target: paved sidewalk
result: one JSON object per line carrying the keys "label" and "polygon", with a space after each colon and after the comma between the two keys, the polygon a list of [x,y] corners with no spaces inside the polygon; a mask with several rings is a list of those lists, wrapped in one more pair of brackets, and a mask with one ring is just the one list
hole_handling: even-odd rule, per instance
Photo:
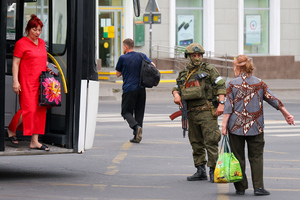
{"label": "paved sidewalk", "polygon": [[[281,100],[285,103],[298,103],[300,100],[300,79],[266,79],[262,81],[264,81],[269,87],[274,94]],[[147,88],[147,101],[155,102],[168,101],[173,102],[173,98],[171,92],[172,88],[176,84],[173,82],[169,82],[165,83],[160,83],[157,87],[151,88]],[[100,101],[120,101],[122,93],[122,83],[116,83],[110,82],[100,81],[100,85],[99,98]]]}

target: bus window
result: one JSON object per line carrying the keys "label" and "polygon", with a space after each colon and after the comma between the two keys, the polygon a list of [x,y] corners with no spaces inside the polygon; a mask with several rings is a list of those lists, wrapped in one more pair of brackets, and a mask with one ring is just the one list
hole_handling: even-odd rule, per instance
{"label": "bus window", "polygon": [[49,44],[48,23],[49,25],[48,14],[49,7],[48,5],[49,1],[47,0],[37,0],[34,2],[28,2],[24,4],[24,15],[23,26],[23,30],[25,30],[26,25],[29,20],[31,15],[34,14],[42,21],[43,25],[42,34],[41,32],[40,38],[44,40],[47,45]]}
{"label": "bus window", "polygon": [[53,19],[52,44],[52,53],[58,55],[62,55],[64,52],[66,48],[67,27],[67,0],[53,0],[53,11],[52,16],[53,14]]}
{"label": "bus window", "polygon": [[15,40],[16,34],[16,26],[15,28],[16,22],[16,3],[8,3],[7,6],[7,24],[6,39],[9,40]]}
{"label": "bus window", "polygon": [[7,19],[6,38],[7,42],[6,49],[7,55],[8,55],[5,61],[5,74],[10,75],[12,74],[12,58],[15,40],[16,40],[16,11],[17,13],[16,6],[16,0],[12,0],[7,3]]}

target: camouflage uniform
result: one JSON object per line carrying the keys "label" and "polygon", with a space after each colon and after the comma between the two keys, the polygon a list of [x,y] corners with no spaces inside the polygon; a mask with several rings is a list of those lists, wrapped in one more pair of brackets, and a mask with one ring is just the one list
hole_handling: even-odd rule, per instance
{"label": "camouflage uniform", "polygon": [[[181,89],[180,97],[187,101],[188,115],[188,132],[189,140],[193,150],[194,165],[198,170],[195,175],[198,177],[197,180],[207,180],[205,168],[205,164],[213,170],[214,170],[218,156],[218,142],[220,141],[221,135],[218,125],[217,118],[215,115],[216,109],[213,105],[212,100],[217,101],[217,95],[226,95],[226,88],[224,78],[223,80],[215,67],[207,63],[203,63],[201,59],[201,64],[195,66],[189,54],[198,53],[204,54],[204,48],[198,44],[193,43],[187,47],[186,54],[186,59],[188,56],[191,62],[180,72],[177,80],[180,84],[173,88],[173,91],[177,90],[179,85]],[[208,157],[208,163],[206,159],[206,150]],[[192,178],[188,177],[188,180],[195,180]],[[197,77],[195,76],[200,74],[203,76]]]}

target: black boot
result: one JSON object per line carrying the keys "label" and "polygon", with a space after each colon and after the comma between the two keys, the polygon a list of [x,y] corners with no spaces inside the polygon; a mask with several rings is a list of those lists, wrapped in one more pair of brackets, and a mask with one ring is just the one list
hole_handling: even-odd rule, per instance
{"label": "black boot", "polygon": [[206,171],[205,164],[195,167],[197,168],[197,171],[194,175],[187,177],[188,182],[189,181],[194,181],[207,180],[207,176]]}
{"label": "black boot", "polygon": [[138,125],[135,127],[135,132],[134,130],[136,137],[137,144],[138,142],[139,144],[142,139],[142,127]]}
{"label": "black boot", "polygon": [[134,135],[133,139],[129,140],[131,143],[138,143],[136,139],[136,135]]}
{"label": "black boot", "polygon": [[255,188],[254,190],[254,194],[258,196],[266,195],[270,195],[270,192],[269,192],[263,188]]}
{"label": "black boot", "polygon": [[133,139],[130,140],[130,142],[135,143],[140,143],[140,142],[142,139],[142,127],[141,127],[138,125],[137,124],[134,128],[133,135],[134,135]]}
{"label": "black boot", "polygon": [[210,177],[210,182],[213,183],[214,183],[214,174],[215,168],[214,167],[210,167],[209,175]]}

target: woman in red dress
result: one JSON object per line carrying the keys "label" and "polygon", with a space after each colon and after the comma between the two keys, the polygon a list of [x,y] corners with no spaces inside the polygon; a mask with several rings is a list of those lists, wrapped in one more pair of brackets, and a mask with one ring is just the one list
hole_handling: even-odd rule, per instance
{"label": "woman in red dress", "polygon": [[44,135],[45,130],[46,112],[47,107],[39,106],[39,77],[42,71],[50,70],[47,67],[47,52],[45,46],[45,42],[39,37],[42,30],[43,24],[39,18],[35,15],[31,15],[31,19],[29,20],[25,30],[26,35],[16,42],[13,55],[13,65],[12,69],[13,79],[13,91],[20,96],[19,97],[20,108],[13,118],[8,128],[8,136],[11,142],[18,145],[18,141],[16,137],[16,130],[22,128],[23,128],[23,136],[31,136],[30,148],[48,151],[51,150],[45,144],[41,144],[38,140],[39,135]]}

